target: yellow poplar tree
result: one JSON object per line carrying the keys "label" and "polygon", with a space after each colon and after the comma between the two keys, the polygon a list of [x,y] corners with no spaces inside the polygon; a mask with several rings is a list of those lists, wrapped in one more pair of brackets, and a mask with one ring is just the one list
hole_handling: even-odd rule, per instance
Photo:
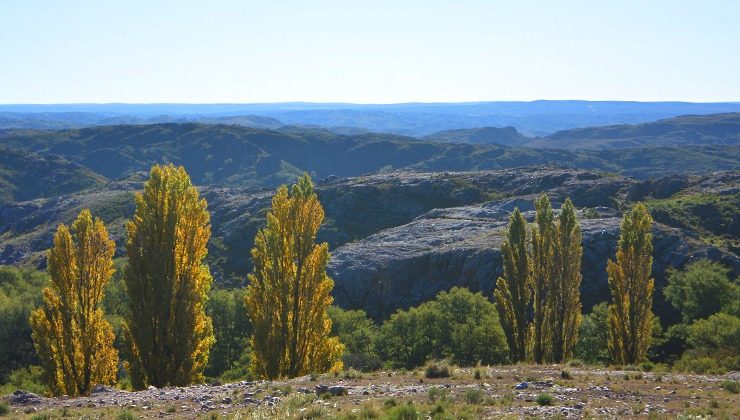
{"label": "yellow poplar tree", "polygon": [[554,278],[555,229],[553,212],[548,196],[544,194],[535,202],[536,214],[536,225],[532,230],[531,241],[532,245],[531,266],[531,278],[530,283],[532,295],[533,318],[528,329],[528,349],[530,353],[530,358],[536,363],[542,363],[550,356],[551,344],[550,335],[551,331],[548,326],[550,312],[547,307],[552,282]]}
{"label": "yellow poplar tree", "polygon": [[267,216],[267,226],[258,231],[251,253],[254,265],[253,272],[248,276],[249,282],[245,298],[246,308],[252,324],[253,334],[250,340],[252,352],[252,370],[257,376],[269,379],[300,376],[308,373],[342,369],[341,358],[343,346],[337,337],[330,337],[331,322],[325,310],[334,301],[330,294],[334,283],[325,270],[329,257],[328,244],[315,244],[316,236],[324,217],[324,212],[315,192],[310,178],[306,173],[290,190],[285,186],[279,187],[272,201],[272,207]]}
{"label": "yellow poplar tree", "polygon": [[90,210],[84,209],[73,224],[71,232],[64,224],[59,226],[53,240],[53,246],[48,253],[48,267],[51,285],[43,290],[43,305],[32,313],[30,319],[33,341],[51,389],[56,394],[66,394],[71,396],[88,395],[93,384],[115,384],[118,359],[118,354],[113,346],[114,336],[111,326],[105,319],[101,306],[104,296],[105,287],[114,271],[112,258],[115,246],[101,220],[92,218]]}
{"label": "yellow poplar tree", "polygon": [[578,337],[578,329],[580,324],[582,305],[580,299],[580,286],[582,278],[581,265],[583,251],[581,234],[574,207],[571,201],[568,197],[561,208],[556,229],[556,244],[553,258],[554,272],[550,287],[547,306],[551,349],[550,359],[558,364],[570,358]]}
{"label": "yellow poplar tree", "polygon": [[614,362],[621,364],[637,363],[644,360],[650,343],[653,320],[652,306],[654,286],[654,280],[650,277],[653,259],[652,254],[653,249],[651,229],[652,219],[646,207],[639,202],[633,210],[625,215],[622,223],[615,262],[609,259],[607,269],[608,279],[612,300],[609,306],[608,348]]}
{"label": "yellow poplar tree", "polygon": [[184,168],[170,164],[166,166],[153,165],[143,192],[136,195],[136,209],[132,220],[127,223],[128,240],[126,245],[128,258],[124,279],[130,300],[130,314],[123,326],[129,354],[128,368],[134,388],[141,389],[149,385],[157,387],[170,386],[183,386],[202,381],[210,349],[214,342],[211,319],[205,314],[204,305],[212,280],[208,267],[203,261],[207,253],[207,245],[210,235],[210,219],[205,199],[201,199]]}
{"label": "yellow poplar tree", "polygon": [[524,361],[526,352],[527,312],[530,301],[529,284],[529,263],[527,249],[527,223],[517,207],[510,218],[506,234],[507,238],[503,243],[501,249],[504,269],[503,277],[497,278],[496,287],[494,293],[496,304],[500,317],[501,324],[509,344],[510,356],[513,362]]}

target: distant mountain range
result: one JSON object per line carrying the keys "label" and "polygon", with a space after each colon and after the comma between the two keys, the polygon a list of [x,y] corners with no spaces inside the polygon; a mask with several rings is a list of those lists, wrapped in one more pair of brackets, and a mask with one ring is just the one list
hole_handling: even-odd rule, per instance
{"label": "distant mountain range", "polygon": [[497,144],[509,146],[520,146],[537,148],[600,149],[657,146],[714,145],[740,145],[740,113],[719,114],[682,116],[634,125],[625,124],[579,128],[560,131],[545,137],[535,138],[522,135],[513,127],[499,128],[491,127],[443,131],[424,137],[428,140],[459,143],[484,144]]}
{"label": "distant mountain range", "polygon": [[[0,105],[0,128],[77,128],[96,125],[127,124],[143,124],[171,122],[231,123],[261,128],[275,128],[279,125],[318,126],[330,129],[338,127],[346,132],[350,128],[354,130],[400,134],[421,137],[441,131],[483,127],[516,127],[518,131],[529,136],[546,136],[558,131],[594,125],[632,124],[685,115],[698,115],[740,112],[740,102],[715,103],[599,101],[555,101],[510,102],[433,103],[379,104],[369,105],[334,103],[219,104],[74,104],[52,105]],[[255,117],[267,117],[271,120],[260,120]],[[216,120],[226,116],[225,122]]]}

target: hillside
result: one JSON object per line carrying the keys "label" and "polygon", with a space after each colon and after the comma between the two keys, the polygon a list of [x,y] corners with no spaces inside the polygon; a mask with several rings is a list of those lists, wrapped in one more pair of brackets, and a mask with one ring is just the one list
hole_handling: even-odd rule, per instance
{"label": "hillside", "polygon": [[0,132],[0,143],[8,147],[34,152],[43,155],[57,155],[87,168],[108,179],[120,179],[141,171],[147,171],[154,162],[171,162],[185,166],[196,184],[235,186],[273,186],[291,181],[300,173],[309,172],[319,179],[332,175],[341,177],[354,176],[383,169],[409,169],[434,171],[487,170],[540,164],[566,165],[570,167],[611,172],[645,178],[680,172],[699,173],[720,170],[730,170],[740,168],[740,145],[712,146],[629,148],[615,154],[608,150],[580,151],[510,147],[493,144],[479,145],[435,142],[388,134],[364,134],[342,135],[327,130],[296,127],[277,131],[229,125],[186,124],[124,125],[54,131],[36,130],[7,130]]}
{"label": "hillside", "polygon": [[613,125],[598,127],[589,127],[560,131],[541,139],[528,143],[528,147],[543,147],[547,148],[560,147],[571,149],[592,149],[621,148],[641,146],[673,146],[696,145],[740,145],[740,113],[727,113],[700,116],[690,115],[633,125]]}
{"label": "hillside", "polygon": [[52,197],[103,185],[107,181],[104,177],[86,168],[58,156],[44,156],[31,152],[11,149],[0,145],[0,203],[4,202],[23,201],[43,197]]}
{"label": "hillside", "polygon": [[425,140],[458,143],[483,144],[497,144],[507,146],[521,146],[532,140],[532,139],[519,133],[514,127],[505,127],[501,128],[493,127],[484,127],[482,128],[463,129],[442,131],[424,137]]}

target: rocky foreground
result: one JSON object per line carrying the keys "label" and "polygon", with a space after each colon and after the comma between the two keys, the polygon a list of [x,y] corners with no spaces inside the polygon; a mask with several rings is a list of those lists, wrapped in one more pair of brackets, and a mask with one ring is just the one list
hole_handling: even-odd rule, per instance
{"label": "rocky foreground", "polygon": [[[21,391],[5,397],[10,406],[10,417],[47,415],[52,417],[101,418],[130,418],[308,418],[371,418],[392,415],[398,406],[410,404],[424,419],[432,413],[443,413],[452,418],[631,418],[651,415],[656,418],[675,418],[682,415],[740,419],[740,396],[723,387],[723,382],[740,380],[740,373],[717,376],[691,375],[560,366],[537,366],[518,365],[452,369],[450,377],[431,379],[425,377],[423,371],[401,372],[393,371],[364,374],[358,373],[299,378],[283,381],[245,381],[228,384],[199,385],[181,388],[151,389],[133,392],[98,386],[88,398],[47,398]],[[544,394],[552,397],[551,405],[541,405]]]}

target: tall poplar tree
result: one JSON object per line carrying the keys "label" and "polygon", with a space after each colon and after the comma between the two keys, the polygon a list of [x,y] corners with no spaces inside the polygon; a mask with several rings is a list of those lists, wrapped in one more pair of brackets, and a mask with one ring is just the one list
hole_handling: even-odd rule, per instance
{"label": "tall poplar tree", "polygon": [[553,263],[554,269],[548,297],[547,310],[548,327],[551,350],[550,360],[559,363],[569,359],[577,342],[582,306],[580,299],[581,265],[583,251],[581,234],[574,206],[568,197],[561,208],[557,222]]}
{"label": "tall poplar tree", "polygon": [[252,370],[258,376],[270,379],[301,376],[313,372],[321,372],[333,369],[341,369],[341,357],[343,346],[337,337],[331,337],[331,323],[326,311],[333,300],[330,294],[334,284],[325,269],[329,258],[328,244],[315,244],[316,235],[324,218],[324,212],[315,192],[310,178],[306,173],[290,190],[285,186],[280,186],[272,200],[272,207],[267,216],[267,225],[257,233],[251,253],[254,265],[253,271],[248,277],[249,283],[244,301],[254,330],[250,341],[252,352]]}
{"label": "tall poplar tree", "polygon": [[184,168],[170,164],[166,166],[153,165],[143,192],[136,195],[136,210],[132,220],[127,223],[127,244],[128,262],[124,278],[130,301],[130,315],[123,325],[129,353],[129,371],[134,388],[141,389],[147,386],[183,386],[202,381],[210,348],[214,342],[211,319],[204,312],[204,302],[212,282],[208,267],[203,262],[207,252],[206,246],[210,236],[210,218],[205,200],[200,198],[198,191],[192,184]]}
{"label": "tall poplar tree", "polygon": [[101,306],[104,296],[105,287],[114,271],[112,258],[115,246],[101,220],[92,218],[90,211],[85,208],[73,223],[71,232],[64,224],[60,225],[54,237],[53,246],[48,253],[48,268],[51,285],[43,290],[43,306],[32,313],[30,319],[33,341],[51,389],[56,394],[66,394],[71,396],[88,395],[93,385],[115,383],[117,370],[118,354],[113,346],[114,336],[111,326],[105,319]]}
{"label": "tall poplar tree", "polygon": [[622,224],[615,261],[609,260],[607,268],[608,280],[611,293],[611,301],[609,308],[608,348],[614,362],[621,364],[638,363],[644,359],[650,344],[653,319],[652,306],[654,286],[654,281],[651,276],[653,244],[651,231],[652,219],[646,207],[639,202],[630,213],[625,214]]}
{"label": "tall poplar tree", "polygon": [[527,249],[527,223],[517,207],[512,214],[507,228],[506,239],[503,243],[501,248],[504,270],[503,276],[497,279],[494,293],[497,310],[499,311],[501,324],[506,336],[509,347],[512,363],[525,360],[526,349],[527,313],[530,301],[529,284],[529,263]]}
{"label": "tall poplar tree", "polygon": [[550,336],[552,332],[549,328],[549,316],[553,314],[548,309],[548,299],[551,294],[552,284],[555,277],[554,269],[555,243],[556,232],[553,213],[549,199],[545,193],[535,202],[536,214],[536,226],[532,229],[531,242],[531,281],[533,317],[528,329],[528,349],[530,353],[530,358],[536,363],[543,363],[550,355],[552,346]]}

